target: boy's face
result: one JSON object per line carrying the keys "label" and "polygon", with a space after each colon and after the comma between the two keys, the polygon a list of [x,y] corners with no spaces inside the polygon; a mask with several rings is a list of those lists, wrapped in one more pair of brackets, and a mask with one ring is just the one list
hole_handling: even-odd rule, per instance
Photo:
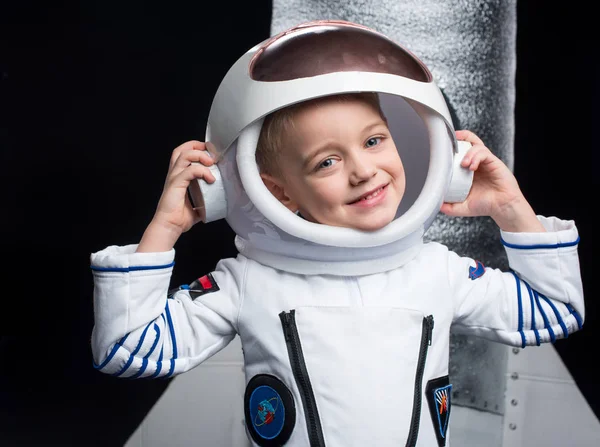
{"label": "boy's face", "polygon": [[405,175],[403,165],[386,123],[375,108],[366,102],[355,100],[340,102],[333,100],[325,100],[299,109],[294,116],[292,130],[284,137],[284,148],[278,162],[280,173],[277,177],[262,175],[266,185],[277,198],[292,211],[299,211],[306,220],[329,225],[372,231],[382,228],[393,220],[405,190]]}

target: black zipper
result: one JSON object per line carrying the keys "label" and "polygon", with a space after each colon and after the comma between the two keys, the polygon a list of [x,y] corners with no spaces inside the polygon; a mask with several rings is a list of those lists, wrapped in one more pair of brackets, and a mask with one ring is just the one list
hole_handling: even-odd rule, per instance
{"label": "black zipper", "polygon": [[428,348],[431,344],[432,340],[432,333],[434,325],[433,314],[423,318],[421,342],[415,380],[414,397],[413,411],[412,413],[410,429],[406,445],[406,447],[414,447],[417,441],[419,429],[421,411],[422,397],[422,383],[426,359],[427,358]]}
{"label": "black zipper", "polygon": [[305,413],[309,441],[311,447],[325,447],[324,439],[316,402],[310,381],[303,354],[295,319],[295,310],[288,312],[281,312],[279,315],[282,325],[291,365],[294,376],[301,395]]}

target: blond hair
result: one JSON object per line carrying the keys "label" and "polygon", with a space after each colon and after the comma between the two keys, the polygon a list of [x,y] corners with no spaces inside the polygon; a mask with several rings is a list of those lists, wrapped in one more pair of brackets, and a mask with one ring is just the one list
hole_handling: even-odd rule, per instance
{"label": "blond hair", "polygon": [[343,103],[357,100],[368,104],[376,109],[384,121],[387,121],[381,107],[378,94],[373,92],[361,92],[359,93],[348,93],[316,98],[291,105],[278,110],[266,116],[264,120],[258,142],[255,156],[259,170],[262,173],[276,176],[280,173],[278,163],[280,155],[285,143],[285,137],[290,131],[294,129],[294,119],[297,113],[305,107],[334,99],[337,102]]}

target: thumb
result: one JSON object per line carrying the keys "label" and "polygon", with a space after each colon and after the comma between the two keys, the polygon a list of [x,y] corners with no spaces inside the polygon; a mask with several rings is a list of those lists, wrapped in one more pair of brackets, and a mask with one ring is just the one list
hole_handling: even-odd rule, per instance
{"label": "thumb", "polygon": [[470,215],[469,210],[468,203],[465,201],[459,202],[454,203],[446,202],[443,203],[440,209],[441,212],[449,216],[466,216]]}

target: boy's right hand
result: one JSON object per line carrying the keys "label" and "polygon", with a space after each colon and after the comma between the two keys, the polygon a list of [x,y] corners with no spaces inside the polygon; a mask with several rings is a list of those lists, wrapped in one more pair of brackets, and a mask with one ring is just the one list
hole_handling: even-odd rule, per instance
{"label": "boy's right hand", "polygon": [[187,189],[191,181],[195,179],[203,179],[210,184],[216,180],[209,168],[214,162],[206,150],[205,143],[193,140],[184,143],[173,150],[168,171],[161,196],[152,220],[146,230],[138,247],[137,252],[154,252],[170,250],[181,235],[201,220],[200,215],[193,208],[187,194]]}

